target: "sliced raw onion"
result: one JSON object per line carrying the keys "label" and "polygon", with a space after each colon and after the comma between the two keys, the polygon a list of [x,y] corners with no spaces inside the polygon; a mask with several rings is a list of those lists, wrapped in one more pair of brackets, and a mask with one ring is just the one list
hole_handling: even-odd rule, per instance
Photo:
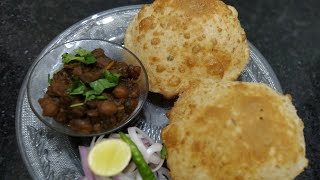
{"label": "sliced raw onion", "polygon": [[158,178],[161,179],[164,177],[168,180],[171,180],[170,173],[169,175],[169,170],[163,167],[161,167],[157,172]]}
{"label": "sliced raw onion", "polygon": [[147,158],[149,161],[150,162],[154,164],[159,164],[161,160],[160,156],[159,154],[155,155],[154,154],[154,153],[159,152],[160,152],[163,146],[161,145],[163,144],[155,143],[153,144],[148,148],[146,152],[147,152]]}
{"label": "sliced raw onion", "polygon": [[[161,159],[160,151],[163,149],[163,145],[159,143],[155,143],[152,139],[141,130],[136,127],[129,127],[127,135],[137,146],[146,161],[149,165],[151,169],[155,174],[158,179],[164,179],[171,180],[168,169],[162,167],[163,164],[165,159]],[[104,135],[98,137],[94,136],[90,144],[90,148],[82,147],[84,146],[79,146],[82,164],[85,175],[82,180],[142,180],[142,178],[138,171],[136,165],[132,160],[129,164],[121,173],[117,175],[112,177],[108,177],[94,176],[89,168],[87,160],[88,152],[96,144],[103,141]],[[108,139],[119,139],[120,135],[118,133],[114,133],[109,135]]]}
{"label": "sliced raw onion", "polygon": [[159,170],[162,166],[164,162],[164,158],[163,160],[162,158],[158,165],[154,168],[153,167],[152,172],[155,172]]}
{"label": "sliced raw onion", "polygon": [[146,132],[144,132],[138,128],[136,127],[131,127],[127,129],[129,130],[131,128],[135,130],[137,132],[138,132],[139,135],[142,135],[143,138],[146,138],[150,143],[151,141],[151,145],[152,144],[156,143],[146,134],[144,133]]}
{"label": "sliced raw onion", "polygon": [[79,146],[80,157],[81,159],[82,166],[85,176],[87,180],[95,180],[94,176],[90,169],[89,170],[88,159],[88,148],[83,146]]}
{"label": "sliced raw onion", "polygon": [[143,180],[139,172],[138,172],[136,176],[136,180]]}
{"label": "sliced raw onion", "polygon": [[112,133],[114,134],[110,134],[109,137],[110,138],[120,138],[120,134],[116,133]]}
{"label": "sliced raw onion", "polygon": [[123,172],[125,173],[129,172],[133,172],[137,169],[136,165],[132,160],[126,168],[125,168]]}
{"label": "sliced raw onion", "polygon": [[149,146],[152,144],[145,138],[141,138],[142,141],[144,145],[148,147]]}
{"label": "sliced raw onion", "polygon": [[101,142],[105,135],[101,135],[101,137],[100,135],[96,141],[96,143],[97,143]]}
{"label": "sliced raw onion", "polygon": [[[165,161],[160,158],[160,152],[163,146],[161,145],[163,144],[156,143],[148,136],[142,131],[139,129],[135,127],[130,127],[129,129],[128,127],[128,132],[129,136],[132,140],[137,146],[142,154],[147,163],[151,163],[156,165],[156,167],[152,169],[153,172],[157,171],[163,164],[164,162]],[[143,137],[139,139],[139,135]],[[149,146],[148,148],[148,144],[151,144],[150,148]]]}
{"label": "sliced raw onion", "polygon": [[134,178],[126,176],[125,174],[121,173],[119,173],[119,174],[113,177],[112,179],[115,180],[136,180]]}
{"label": "sliced raw onion", "polygon": [[148,157],[146,150],[147,152],[147,149],[140,138],[138,137],[137,130],[135,129],[138,129],[134,127],[130,127],[129,129],[128,127],[128,134],[131,139],[137,146],[143,156],[146,161]]}
{"label": "sliced raw onion", "polygon": [[90,144],[90,151],[92,149],[96,142],[96,140],[97,136],[94,136]]}

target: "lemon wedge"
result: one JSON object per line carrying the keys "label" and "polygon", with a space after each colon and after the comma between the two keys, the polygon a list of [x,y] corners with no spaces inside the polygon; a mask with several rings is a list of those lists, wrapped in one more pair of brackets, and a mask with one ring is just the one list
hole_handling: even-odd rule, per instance
{"label": "lemon wedge", "polygon": [[109,140],[105,140],[97,144],[93,147],[89,153],[88,158],[88,164],[93,173],[100,176],[113,176],[121,172],[128,164],[131,158],[131,153],[130,148],[126,143],[121,140],[115,139],[111,139]]}

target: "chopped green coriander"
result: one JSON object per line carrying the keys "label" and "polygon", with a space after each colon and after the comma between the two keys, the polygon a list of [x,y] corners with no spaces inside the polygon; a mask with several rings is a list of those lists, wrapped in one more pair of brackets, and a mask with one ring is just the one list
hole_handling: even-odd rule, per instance
{"label": "chopped green coriander", "polygon": [[52,82],[51,76],[50,78],[50,74],[48,74],[48,82],[50,86]]}
{"label": "chopped green coriander", "polygon": [[161,159],[165,159],[166,158],[168,154],[167,150],[165,146],[163,146],[160,152],[160,157]]}
{"label": "chopped green coriander", "polygon": [[69,53],[64,53],[62,56],[62,62],[65,63],[70,63],[72,61],[77,61],[81,62],[85,64],[92,64],[96,62],[96,59],[92,53],[84,49],[80,48],[77,49],[73,51],[77,53],[77,55],[67,54]]}
{"label": "chopped green coriander", "polygon": [[105,70],[104,73],[105,77],[109,82],[118,84],[118,81],[121,75],[116,73],[111,73],[107,70]]}
{"label": "chopped green coriander", "polygon": [[85,92],[86,88],[85,84],[81,81],[81,80],[77,79],[73,81],[72,87],[69,92],[70,95],[76,95],[83,94]]}

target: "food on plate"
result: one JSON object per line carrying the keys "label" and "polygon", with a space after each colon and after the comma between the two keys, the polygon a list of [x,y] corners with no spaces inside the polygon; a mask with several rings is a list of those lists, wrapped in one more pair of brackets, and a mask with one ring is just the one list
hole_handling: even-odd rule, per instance
{"label": "food on plate", "polygon": [[81,48],[75,49],[75,55],[66,53],[62,55],[63,68],[54,74],[52,78],[49,77],[49,85],[44,97],[39,99],[39,103],[43,111],[43,116],[48,116],[53,118],[58,122],[65,124],[73,130],[84,134],[97,133],[102,132],[107,129],[115,127],[122,121],[129,117],[138,105],[139,100],[140,90],[137,82],[141,71],[141,67],[128,64],[108,58],[104,53],[103,49],[99,48],[89,51]]}
{"label": "food on plate", "polygon": [[298,116],[289,95],[282,95],[274,91],[265,84],[238,82],[223,82],[225,83],[207,84],[200,84],[195,88],[190,89],[182,93],[172,109],[168,114],[170,121],[169,125],[162,131],[162,139],[168,151],[167,164],[173,179],[211,179],[292,179],[302,172],[307,165],[308,161],[305,157],[305,144],[303,132],[304,125],[302,121]]}
{"label": "food on plate", "polygon": [[137,165],[137,169],[138,169],[140,176],[141,174],[142,179],[154,180],[156,179],[154,175],[144,158],[140,151],[134,142],[128,137],[123,133],[121,132],[119,133],[121,138],[121,139],[129,145],[132,153],[132,158],[133,162]]}
{"label": "food on plate", "polygon": [[85,175],[82,179],[93,180],[103,178],[108,178],[111,180],[133,180],[138,179],[149,180],[162,179],[171,180],[169,172],[166,168],[162,167],[164,163],[164,159],[166,158],[164,151],[166,151],[162,144],[156,143],[140,129],[136,127],[128,127],[128,135],[122,132],[111,134],[108,138],[104,138],[104,136],[94,137],[92,140],[90,147],[79,146],[82,165]]}
{"label": "food on plate", "polygon": [[100,176],[113,176],[119,173],[128,165],[131,158],[131,154],[130,147],[124,142],[120,140],[116,139],[111,139],[109,140],[105,140],[99,143],[92,148],[88,156],[88,164],[92,171],[96,174]]}
{"label": "food on plate", "polygon": [[222,80],[236,80],[248,62],[249,60],[249,50],[245,33],[239,22],[237,11],[232,7],[219,0],[156,0],[152,4],[143,6],[128,28],[125,35],[125,47],[132,51],[141,60],[145,67],[149,77],[150,91],[163,94],[167,98],[171,98],[188,88],[191,84],[201,81],[205,83],[210,83]]}

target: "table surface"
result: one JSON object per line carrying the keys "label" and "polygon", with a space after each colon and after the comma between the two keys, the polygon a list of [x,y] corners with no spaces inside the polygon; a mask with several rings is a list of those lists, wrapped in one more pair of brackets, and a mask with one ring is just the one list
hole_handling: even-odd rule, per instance
{"label": "table surface", "polygon": [[[249,39],[260,51],[266,58],[274,70],[280,82],[285,93],[291,94],[299,115],[303,120],[305,125],[304,129],[309,167],[296,179],[319,179],[320,175],[320,84],[320,33],[320,0],[314,0],[267,0],[248,0],[244,1],[232,0],[226,0],[226,4],[234,5],[239,12],[239,17]],[[0,179],[31,179],[19,153],[15,131],[15,109],[18,93],[28,69],[33,61],[40,52],[54,37],[73,24],[86,17],[99,12],[116,7],[134,4],[150,3],[152,1],[134,0],[54,0],[0,0],[0,7],[0,115]]]}

